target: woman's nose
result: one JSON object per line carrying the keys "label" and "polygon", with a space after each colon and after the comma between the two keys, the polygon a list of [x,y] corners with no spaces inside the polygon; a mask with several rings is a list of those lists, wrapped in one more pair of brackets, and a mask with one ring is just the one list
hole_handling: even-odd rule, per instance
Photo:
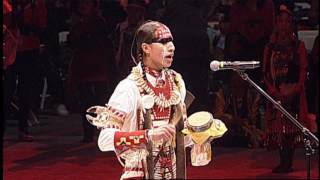
{"label": "woman's nose", "polygon": [[175,49],[175,47],[172,41],[167,43],[167,48],[169,52],[173,52]]}

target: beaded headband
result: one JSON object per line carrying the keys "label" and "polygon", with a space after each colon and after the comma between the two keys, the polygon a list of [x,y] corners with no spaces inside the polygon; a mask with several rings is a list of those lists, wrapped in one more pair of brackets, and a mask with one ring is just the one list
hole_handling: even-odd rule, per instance
{"label": "beaded headband", "polygon": [[279,13],[284,12],[290,15],[291,16],[293,16],[292,12],[289,10],[287,6],[282,4],[281,6],[280,4]]}
{"label": "beaded headband", "polygon": [[157,42],[161,43],[165,43],[173,40],[173,38],[171,33],[168,27],[164,25],[160,25],[156,30],[154,33],[154,37],[151,42],[153,43]]}

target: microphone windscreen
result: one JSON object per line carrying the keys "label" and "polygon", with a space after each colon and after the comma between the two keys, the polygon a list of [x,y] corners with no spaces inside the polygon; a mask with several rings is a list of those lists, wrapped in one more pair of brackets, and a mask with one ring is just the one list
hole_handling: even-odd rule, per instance
{"label": "microphone windscreen", "polygon": [[213,71],[218,71],[219,70],[220,62],[219,61],[215,61],[215,60],[211,62],[210,65],[210,69]]}

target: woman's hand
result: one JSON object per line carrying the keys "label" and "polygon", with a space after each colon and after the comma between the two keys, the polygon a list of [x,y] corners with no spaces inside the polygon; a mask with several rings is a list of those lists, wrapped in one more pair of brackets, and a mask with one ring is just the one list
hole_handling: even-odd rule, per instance
{"label": "woman's hand", "polygon": [[268,91],[271,96],[276,99],[279,99],[281,96],[280,92],[274,87],[269,87]]}
{"label": "woman's hand", "polygon": [[289,97],[294,95],[297,94],[298,90],[299,92],[299,88],[298,84],[294,83],[292,84],[281,84],[279,88],[280,90],[281,95],[285,97]]}
{"label": "woman's hand", "polygon": [[148,131],[148,136],[149,140],[156,141],[162,140],[165,141],[170,141],[176,132],[175,128],[176,127],[171,124],[166,124],[168,125],[164,125],[157,128],[152,129]]}

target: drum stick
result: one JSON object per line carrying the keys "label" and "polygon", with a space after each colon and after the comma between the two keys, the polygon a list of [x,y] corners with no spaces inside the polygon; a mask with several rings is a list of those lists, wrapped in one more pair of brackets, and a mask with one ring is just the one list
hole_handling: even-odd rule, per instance
{"label": "drum stick", "polygon": [[[181,105],[177,105],[175,110],[177,111],[173,113],[180,113],[180,115],[172,122],[176,127],[176,157],[177,173],[176,178],[179,179],[186,179],[186,156],[184,140],[184,136],[181,131],[184,127],[184,124],[182,116],[182,109]],[[191,92],[187,91],[185,101],[186,109],[189,107],[195,98],[193,94]],[[181,112],[176,112],[179,111]]]}
{"label": "drum stick", "polygon": [[188,109],[190,105],[191,105],[195,98],[195,97],[191,92],[187,90],[186,95],[185,101],[186,109]]}
{"label": "drum stick", "polygon": [[[149,141],[147,145],[147,149],[149,153],[148,157],[147,158],[147,163],[148,175],[147,179],[153,179],[154,177],[153,169],[154,167],[153,161],[152,148],[153,144],[152,141]],[[146,109],[146,113],[144,113],[145,127],[145,129],[152,129],[151,111],[151,109]]]}

